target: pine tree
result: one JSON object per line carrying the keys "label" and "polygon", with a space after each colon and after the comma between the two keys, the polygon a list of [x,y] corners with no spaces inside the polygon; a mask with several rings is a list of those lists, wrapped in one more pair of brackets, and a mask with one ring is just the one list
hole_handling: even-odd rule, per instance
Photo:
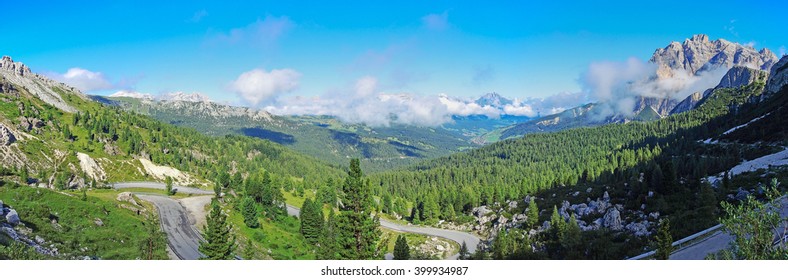
{"label": "pine tree", "polygon": [[404,235],[400,234],[397,239],[395,245],[393,254],[395,260],[406,260],[410,259],[410,249],[407,243],[407,241]]}
{"label": "pine tree", "polygon": [[244,222],[248,227],[252,228],[256,228],[260,226],[258,218],[258,212],[257,207],[253,199],[247,196],[243,199],[242,206],[242,213],[244,218]]}
{"label": "pine tree", "polygon": [[526,217],[526,229],[530,230],[538,226],[539,212],[539,210],[534,197],[531,197],[530,200],[527,210]]}
{"label": "pine tree", "polygon": [[167,176],[166,175],[165,182],[165,189],[166,195],[168,195],[169,196],[174,194],[173,189],[173,181],[171,177]]}
{"label": "pine tree", "polygon": [[660,220],[658,232],[656,238],[657,243],[656,258],[662,260],[668,260],[673,250],[673,246],[672,245],[673,241],[672,236],[670,232],[670,222],[668,218]]}
{"label": "pine tree", "polygon": [[205,255],[200,259],[217,260],[229,260],[234,258],[235,240],[235,236],[233,235],[231,226],[226,221],[226,215],[222,211],[217,200],[212,201],[212,208],[206,219],[206,224],[204,228],[203,237],[205,241],[200,241],[199,252]]}
{"label": "pine tree", "polygon": [[301,232],[307,242],[314,245],[318,243],[321,235],[323,234],[323,229],[324,219],[321,207],[320,208],[319,202],[306,198],[302,206],[300,215],[301,225]]}
{"label": "pine tree", "polygon": [[392,199],[391,195],[387,192],[383,194],[382,201],[382,206],[381,211],[384,213],[391,214],[392,208]]}
{"label": "pine tree", "polygon": [[548,253],[550,253],[552,258],[559,259],[563,257],[562,251],[561,240],[566,230],[566,222],[562,216],[559,213],[556,207],[554,205],[553,213],[551,216],[550,225],[549,232],[548,230],[549,238],[547,245]]}
{"label": "pine tree", "polygon": [[329,260],[338,259],[337,250],[337,235],[335,225],[336,220],[335,216],[334,211],[330,211],[324,227],[323,234],[320,236],[319,241],[317,253],[317,259]]}
{"label": "pine tree", "polygon": [[577,221],[576,217],[572,213],[569,223],[567,223],[566,228],[561,238],[561,245],[565,254],[565,258],[570,259],[579,259],[584,256],[580,253],[581,237],[581,230]]}
{"label": "pine tree", "polygon": [[350,167],[347,178],[345,179],[342,190],[343,190],[345,203],[341,209],[336,222],[337,237],[337,242],[339,254],[342,259],[370,259],[375,257],[375,248],[380,235],[379,224],[379,218],[376,216],[372,216],[372,201],[371,192],[368,183],[364,182],[362,173],[358,159],[352,159],[350,163]]}
{"label": "pine tree", "polygon": [[467,245],[465,241],[463,241],[459,250],[458,255],[459,253],[458,259],[461,260],[465,260],[469,258],[469,251]]}

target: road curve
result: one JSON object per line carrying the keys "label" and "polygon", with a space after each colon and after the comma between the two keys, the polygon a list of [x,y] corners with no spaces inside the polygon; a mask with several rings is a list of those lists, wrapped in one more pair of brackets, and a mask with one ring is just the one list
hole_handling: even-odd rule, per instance
{"label": "road curve", "polygon": [[198,259],[202,256],[198,250],[201,237],[199,233],[189,220],[185,210],[182,205],[175,200],[165,196],[145,194],[135,194],[139,198],[148,201],[154,204],[158,210],[163,231],[166,233],[169,245],[171,249],[179,259],[186,260],[194,260]]}
{"label": "road curve", "polygon": [[[120,183],[115,183],[110,185],[115,189],[132,188],[141,188],[154,189],[165,190],[166,185],[162,183],[152,182],[124,182]],[[190,194],[205,195],[213,195],[215,192],[195,188],[176,185],[173,185],[173,189],[180,193]]]}
{"label": "road curve", "polygon": [[[162,227],[168,237],[168,241],[172,249],[179,258],[190,260],[200,258],[198,248],[201,237],[199,233],[189,221],[186,211],[177,201],[164,196],[145,194],[136,194],[140,198],[151,202],[158,208],[162,223]],[[440,237],[455,241],[459,244],[466,243],[469,253],[473,253],[480,242],[479,238],[469,233],[450,230],[399,224],[386,220],[380,221],[382,227],[396,231],[420,234]],[[149,182],[125,182],[112,184],[114,189],[133,188],[147,188],[165,190],[165,185],[161,183]],[[182,193],[204,195],[212,195],[214,192],[183,186],[172,187]],[[300,209],[291,205],[287,205],[287,214],[297,217],[300,213]],[[447,259],[456,259],[460,256],[456,254]]]}
{"label": "road curve", "polygon": [[[480,240],[479,238],[469,233],[457,231],[427,227],[423,227],[399,224],[386,220],[381,219],[380,221],[381,227],[396,231],[441,237],[457,242],[459,244],[465,242],[470,253],[474,253],[478,244],[479,244]],[[300,211],[299,208],[289,205],[287,205],[287,211],[289,215],[298,216]],[[457,259],[460,254],[455,254],[447,259]]]}

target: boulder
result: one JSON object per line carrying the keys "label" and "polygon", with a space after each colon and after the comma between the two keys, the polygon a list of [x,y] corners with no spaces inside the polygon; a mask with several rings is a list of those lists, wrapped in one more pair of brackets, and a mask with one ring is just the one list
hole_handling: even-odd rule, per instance
{"label": "boulder", "polygon": [[122,202],[127,202],[135,206],[139,206],[136,201],[135,201],[131,192],[122,192],[117,195],[116,200]]}
{"label": "boulder", "polygon": [[627,224],[625,228],[633,234],[633,235],[638,236],[649,236],[650,232],[648,228],[650,224],[648,221],[642,221],[640,222]]}
{"label": "boulder", "polygon": [[14,226],[18,225],[21,221],[18,214],[15,209],[10,209],[6,215],[5,217],[7,222],[11,225]]}
{"label": "boulder", "polygon": [[614,207],[612,209],[611,207],[603,217],[603,226],[604,226],[613,230],[620,230],[623,228],[620,213],[620,211]]}
{"label": "boulder", "polygon": [[94,220],[94,224],[96,224],[98,226],[104,226],[104,225],[103,221],[99,218],[95,218]]}

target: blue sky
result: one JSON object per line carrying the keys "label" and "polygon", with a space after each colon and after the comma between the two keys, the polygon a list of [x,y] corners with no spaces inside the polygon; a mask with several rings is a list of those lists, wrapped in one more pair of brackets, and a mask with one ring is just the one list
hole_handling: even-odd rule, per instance
{"label": "blue sky", "polygon": [[[28,65],[36,72],[65,75],[73,68],[87,70],[72,75],[93,74],[83,87],[96,94],[109,94],[122,89],[155,94],[178,91],[203,93],[216,100],[262,107],[280,97],[340,95],[344,91],[357,91],[365,77],[373,79],[375,91],[421,95],[447,94],[451,96],[471,97],[494,91],[510,97],[526,98],[581,91],[578,78],[590,63],[598,61],[623,61],[631,57],[646,61],[655,49],[700,33],[741,43],[753,43],[757,49],[767,47],[780,54],[788,43],[785,18],[779,12],[788,8],[782,1],[716,1],[709,3],[690,1],[603,1],[576,1],[248,1],[65,1],[58,3],[32,0],[3,3],[3,17],[0,23],[0,52]],[[250,92],[253,98],[244,98],[242,92]]]}

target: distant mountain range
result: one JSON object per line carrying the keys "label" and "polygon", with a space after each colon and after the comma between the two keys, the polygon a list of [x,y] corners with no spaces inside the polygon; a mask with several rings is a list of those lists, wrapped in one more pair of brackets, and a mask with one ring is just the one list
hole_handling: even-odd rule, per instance
{"label": "distant mountain range", "polygon": [[[712,71],[730,69],[715,88],[725,87],[730,88],[748,84],[753,81],[760,75],[767,75],[765,71],[769,71],[778,60],[777,56],[768,49],[756,50],[754,48],[720,39],[709,41],[708,36],[701,34],[686,40],[682,43],[674,42],[663,48],[656,50],[648,62],[656,66],[656,71],[650,79],[656,83],[667,81],[680,75],[688,75],[691,79]],[[559,113],[541,117],[490,132],[475,138],[474,142],[482,144],[520,136],[530,133],[556,131],[577,127],[602,125],[612,123],[624,123],[632,121],[645,121],[663,118],[669,115],[683,112],[694,108],[701,99],[712,93],[712,87],[689,95],[682,100],[670,95],[663,97],[635,96],[631,113],[624,114],[607,112],[612,104],[596,102],[584,105]]]}
{"label": "distant mountain range", "polygon": [[[421,159],[438,157],[479,146],[471,139],[488,132],[531,119],[524,116],[502,115],[496,118],[483,115],[454,116],[451,122],[435,128],[396,124],[388,127],[373,127],[362,124],[347,124],[332,116],[277,116],[262,110],[217,103],[198,93],[187,94],[179,92],[156,96],[131,92],[121,91],[107,97],[93,96],[96,100],[147,115],[169,123],[191,127],[211,135],[240,134],[269,140],[289,147],[327,162],[345,162],[347,158],[357,157],[366,161],[365,165],[370,170],[385,169],[409,164]],[[501,111],[507,105],[511,105],[515,102],[496,93],[488,93],[472,101],[482,107],[487,106]]]}

